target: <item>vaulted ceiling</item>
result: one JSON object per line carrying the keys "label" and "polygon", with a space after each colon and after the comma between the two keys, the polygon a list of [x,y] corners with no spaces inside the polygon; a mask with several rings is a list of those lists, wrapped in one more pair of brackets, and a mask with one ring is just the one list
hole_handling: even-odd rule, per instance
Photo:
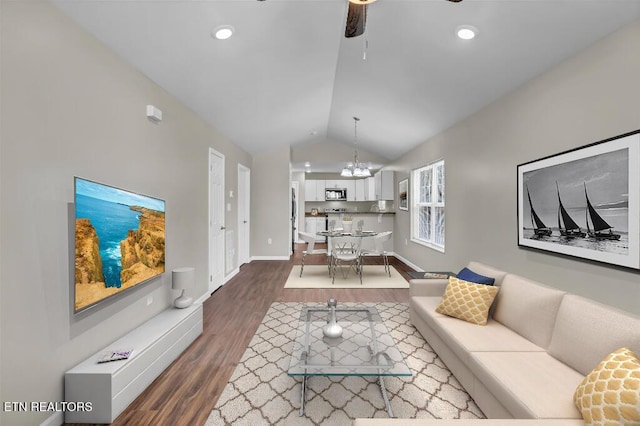
{"label": "vaulted ceiling", "polygon": [[[442,0],[379,0],[369,6],[365,35],[349,39],[343,37],[348,0],[120,0],[52,0],[60,9],[246,151],[253,154],[284,145],[298,146],[326,139],[353,146],[354,140],[354,116],[359,116],[357,146],[390,161],[634,19],[640,19],[640,0],[465,0],[458,4]],[[236,31],[229,40],[216,40],[211,36],[212,30],[222,25],[232,25]],[[471,25],[479,31],[473,40],[460,40],[455,33],[460,25]]]}

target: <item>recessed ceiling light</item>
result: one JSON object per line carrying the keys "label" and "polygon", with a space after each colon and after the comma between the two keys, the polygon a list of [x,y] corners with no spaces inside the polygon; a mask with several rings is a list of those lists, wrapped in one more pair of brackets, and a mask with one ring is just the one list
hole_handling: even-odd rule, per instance
{"label": "recessed ceiling light", "polygon": [[377,0],[348,0],[352,3],[357,4],[367,4],[372,3]]}
{"label": "recessed ceiling light", "polygon": [[310,167],[310,163],[308,162],[306,162],[305,165],[305,167]]}
{"label": "recessed ceiling light", "polygon": [[216,39],[221,40],[225,40],[229,38],[233,35],[234,31],[234,27],[230,25],[221,25],[223,26],[216,27],[212,32],[212,34]]}
{"label": "recessed ceiling light", "polygon": [[478,31],[475,27],[468,25],[463,25],[465,26],[461,26],[456,29],[456,33],[459,38],[464,40],[468,40],[472,39],[476,36]]}

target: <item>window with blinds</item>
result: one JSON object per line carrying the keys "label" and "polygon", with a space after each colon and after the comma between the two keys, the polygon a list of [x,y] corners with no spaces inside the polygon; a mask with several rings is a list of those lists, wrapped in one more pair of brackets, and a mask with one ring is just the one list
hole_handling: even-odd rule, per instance
{"label": "window with blinds", "polygon": [[445,248],[445,188],[444,159],[416,169],[412,173],[412,193],[410,198],[412,202],[411,214],[412,218],[412,241],[419,243],[443,252]]}

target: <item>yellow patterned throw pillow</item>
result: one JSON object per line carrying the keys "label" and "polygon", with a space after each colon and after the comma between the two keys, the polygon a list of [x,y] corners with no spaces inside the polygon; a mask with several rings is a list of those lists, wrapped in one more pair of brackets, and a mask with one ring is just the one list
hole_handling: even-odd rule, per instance
{"label": "yellow patterned throw pillow", "polygon": [[498,287],[473,283],[449,276],[449,281],[444,293],[442,301],[436,309],[436,312],[472,323],[480,325],[486,325],[488,316],[489,309],[500,288]]}
{"label": "yellow patterned throw pillow", "polygon": [[574,395],[574,401],[581,413],[587,425],[640,425],[640,360],[629,348],[620,348],[609,355],[587,375],[577,389]]}

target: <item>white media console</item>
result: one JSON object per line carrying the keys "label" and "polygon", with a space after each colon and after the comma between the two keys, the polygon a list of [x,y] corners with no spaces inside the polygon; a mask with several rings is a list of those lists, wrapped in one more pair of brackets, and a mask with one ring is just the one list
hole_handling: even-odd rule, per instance
{"label": "white media console", "polygon": [[[184,309],[169,308],[143,324],[65,373],[65,402],[91,402],[93,410],[69,412],[65,413],[65,422],[70,423],[112,423],[120,413],[168,367],[203,331],[203,312],[201,304],[196,304]],[[129,359],[104,363],[96,363],[101,355],[109,350],[133,348],[133,352]]]}

